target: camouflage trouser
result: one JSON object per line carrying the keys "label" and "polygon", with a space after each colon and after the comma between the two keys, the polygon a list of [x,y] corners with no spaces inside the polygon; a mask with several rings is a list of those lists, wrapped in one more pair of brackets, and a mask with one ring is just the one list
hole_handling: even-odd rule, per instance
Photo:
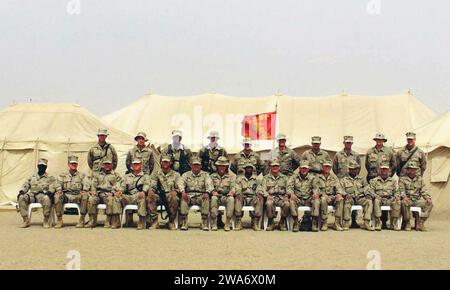
{"label": "camouflage trouser", "polygon": [[27,217],[28,215],[28,208],[29,204],[34,203],[39,203],[42,205],[43,213],[44,217],[49,217],[51,212],[51,202],[50,198],[46,195],[42,193],[35,194],[35,195],[31,193],[25,193],[27,194],[19,195],[18,200],[19,210],[22,217]]}
{"label": "camouflage trouser", "polygon": [[373,201],[372,197],[359,197],[361,198],[356,198],[356,202],[357,204],[362,206],[363,210],[363,218],[365,221],[369,221],[372,219],[373,207]]}
{"label": "camouflage trouser", "polygon": [[289,200],[284,200],[283,196],[272,196],[271,195],[272,199],[268,199],[267,198],[265,206],[266,204],[265,212],[267,216],[269,219],[277,217],[276,216],[276,207],[280,207],[281,211],[281,218],[285,218],[289,215],[290,211],[290,205],[291,201],[288,199]]}
{"label": "camouflage trouser", "polygon": [[121,204],[122,210],[128,205],[136,205],[138,206],[137,215],[141,217],[145,217],[147,214],[146,205],[146,201],[145,197],[141,198],[139,198],[137,193],[131,195],[125,194],[119,199]]}
{"label": "camouflage trouser", "polygon": [[202,196],[192,196],[194,197],[188,196],[187,201],[186,200],[182,198],[180,204],[180,216],[185,217],[187,217],[189,213],[190,206],[196,205],[201,207],[201,214],[203,218],[207,218],[209,216],[210,210],[210,199],[209,197],[204,199]]}
{"label": "camouflage trouser", "polygon": [[69,203],[75,203],[79,205],[80,207],[80,213],[83,217],[87,212],[89,195],[73,194],[64,193],[59,196],[58,197],[55,193],[55,197],[54,199],[56,216],[59,217],[63,216],[64,210],[64,204]]}
{"label": "camouflage trouser", "polygon": [[290,202],[290,207],[291,215],[294,217],[298,216],[298,207],[301,206],[307,206],[311,208],[311,210],[310,215],[314,217],[318,217],[320,213],[320,199],[312,199],[312,197],[308,197],[310,198],[298,198],[295,202],[291,203]]}
{"label": "camouflage trouser", "polygon": [[100,202],[100,198],[97,196],[90,194],[88,197],[87,208],[89,216],[90,215],[97,215],[98,211],[97,207]]}
{"label": "camouflage trouser", "polygon": [[237,195],[235,198],[235,213],[234,213],[236,217],[242,217],[243,215],[242,207],[245,206],[253,206],[255,209],[255,211],[250,212],[250,217],[260,217],[262,216],[263,206],[263,201],[262,197],[260,198],[256,195],[252,197],[242,197],[241,195]]}
{"label": "camouflage trouser", "polygon": [[433,204],[427,204],[425,199],[421,198],[422,199],[413,200],[409,199],[408,202],[404,201],[401,202],[401,213],[404,221],[408,222],[411,218],[411,213],[410,208],[413,207],[420,207],[422,211],[421,212],[421,217],[424,218],[428,218],[433,207]]}
{"label": "camouflage trouser", "polygon": [[387,198],[383,198],[377,195],[373,201],[374,205],[374,216],[379,219],[382,215],[381,206],[390,206],[391,209],[390,214],[392,218],[398,218],[400,217],[401,207],[401,202],[400,200],[396,200],[395,197]]}
{"label": "camouflage trouser", "polygon": [[[320,198],[320,215],[323,220],[327,219],[328,217],[328,205],[332,205],[334,207],[335,211],[335,217],[336,219],[340,219],[343,215],[344,203],[345,198],[344,195],[340,201],[336,201],[336,196],[332,195],[330,196],[326,195],[322,195]],[[350,217],[351,219],[351,214]]]}
{"label": "camouflage trouser", "polygon": [[352,196],[351,195],[347,195],[342,197],[344,198],[343,205],[343,212],[342,217],[344,221],[350,221],[352,217],[351,214],[352,214],[352,210],[351,210],[353,203],[354,205],[354,200]]}
{"label": "camouflage trouser", "polygon": [[[173,222],[177,216],[178,210],[179,199],[176,192],[168,192],[170,193],[166,193],[166,198],[167,200],[170,213],[169,219],[172,223]],[[147,210],[149,215],[152,220],[156,219],[158,215],[157,208],[158,205],[162,205],[160,199],[160,197],[156,194],[154,195],[149,195],[147,198]]]}
{"label": "camouflage trouser", "polygon": [[226,210],[225,209],[225,214],[228,219],[231,219],[234,213],[235,205],[235,198],[232,196],[211,196],[210,209],[210,215],[212,219],[215,219],[218,215],[218,207],[221,206],[225,206]]}

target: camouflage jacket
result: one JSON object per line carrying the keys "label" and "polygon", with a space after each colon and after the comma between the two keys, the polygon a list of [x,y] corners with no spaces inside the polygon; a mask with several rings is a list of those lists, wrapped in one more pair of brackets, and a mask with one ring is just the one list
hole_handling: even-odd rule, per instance
{"label": "camouflage jacket", "polygon": [[49,176],[47,172],[45,174],[41,176],[37,173],[35,173],[29,178],[25,181],[21,189],[24,193],[36,194],[49,192],[54,193],[55,191],[55,184],[56,180],[53,176]]}
{"label": "camouflage jacket", "polygon": [[172,163],[171,168],[177,172],[181,175],[191,170],[190,163],[190,161],[192,157],[192,151],[188,148],[183,145],[182,146],[182,147],[178,149],[174,149],[172,144],[167,145],[169,146],[164,147],[161,151],[161,155],[168,155],[172,159]]}
{"label": "camouflage jacket", "polygon": [[161,170],[159,170],[150,176],[150,185],[151,191],[156,192],[160,190],[165,193],[168,193],[174,191],[180,193],[184,191],[184,184],[182,179],[179,173],[171,169],[168,173],[165,173]]}
{"label": "camouflage jacket", "polygon": [[147,146],[146,146],[141,149],[136,145],[131,149],[129,150],[126,159],[126,165],[128,172],[132,172],[132,161],[135,159],[140,159],[142,162],[142,171],[146,174],[150,175],[152,173],[154,166],[154,155],[151,148]]}
{"label": "camouflage jacket", "polygon": [[333,171],[337,176],[338,178],[342,178],[346,176],[348,176],[348,166],[351,161],[355,162],[359,165],[359,169],[357,173],[358,174],[359,174],[361,166],[361,160],[359,154],[352,150],[348,155],[344,150],[340,150],[342,151],[337,152],[333,160]]}
{"label": "camouflage jacket", "polygon": [[231,169],[235,174],[239,175],[244,174],[244,165],[248,163],[250,163],[255,166],[257,175],[263,171],[263,165],[260,157],[258,153],[251,150],[249,155],[245,154],[244,150],[242,150],[236,155],[233,163],[231,167]]}
{"label": "camouflage jacket", "polygon": [[214,187],[210,176],[206,171],[202,171],[196,176],[192,171],[188,171],[182,175],[182,178],[184,187],[184,191],[191,197],[197,198],[198,197],[205,193],[210,194],[214,189]]}
{"label": "camouflage jacket", "polygon": [[307,200],[311,198],[313,190],[313,181],[314,177],[310,174],[309,174],[304,177],[297,173],[297,174],[292,175],[290,181],[290,185],[288,188],[288,193],[290,194],[294,194],[300,199]]}
{"label": "camouflage jacket", "polygon": [[[423,176],[424,172],[425,172],[427,163],[425,154],[421,149],[416,146],[409,150],[405,146],[398,151],[396,153],[397,172],[399,175],[401,177],[406,175],[406,161],[417,163],[420,168],[418,171],[418,175],[419,175]],[[417,149],[414,153],[409,159],[409,157],[413,152],[417,147]]]}
{"label": "camouflage jacket", "polygon": [[313,182],[313,193],[315,193],[321,196],[321,195],[325,194],[329,196],[332,196],[338,194],[344,195],[346,194],[343,190],[340,184],[339,179],[335,176],[330,174],[327,178],[323,174],[319,174],[314,177]]}
{"label": "camouflage jacket", "polygon": [[385,181],[379,176],[369,181],[371,182],[369,184],[367,188],[367,194],[369,194],[374,197],[377,196],[388,199],[398,195],[398,189],[396,183],[392,177],[388,177]]}
{"label": "camouflage jacket", "polygon": [[216,191],[216,192],[220,194],[218,195],[227,196],[229,192],[234,193],[235,187],[236,176],[233,172],[229,171],[222,176],[220,176],[217,172],[210,175],[214,187],[214,191]]}
{"label": "camouflage jacket", "polygon": [[212,173],[216,172],[216,167],[214,163],[215,163],[220,156],[228,157],[228,153],[227,152],[223,147],[219,146],[218,146],[213,149],[209,147],[209,144],[201,149],[200,150],[198,154],[201,160],[202,164],[202,170],[207,172]]}
{"label": "camouflage jacket", "polygon": [[356,199],[363,198],[366,196],[366,191],[368,184],[365,178],[363,178],[360,176],[353,177],[349,176],[344,176],[340,181],[342,187],[346,194],[351,196]]}
{"label": "camouflage jacket", "polygon": [[88,153],[87,161],[90,168],[93,172],[100,172],[102,168],[102,164],[103,160],[108,159],[112,161],[114,171],[117,167],[118,161],[118,157],[115,149],[111,144],[107,143],[102,147],[97,143],[91,148],[90,149]]}
{"label": "camouflage jacket", "polygon": [[320,150],[317,154],[312,151],[312,149],[309,149],[302,154],[301,158],[302,160],[306,160],[309,162],[310,172],[310,173],[314,175],[323,173],[322,172],[323,164],[326,160],[327,161],[331,162],[331,158],[327,152],[321,149]]}
{"label": "camouflage jacket", "polygon": [[114,171],[107,173],[103,170],[96,174],[95,174],[93,178],[91,187],[91,191],[98,193],[102,193],[115,192],[119,190],[121,190],[122,179],[120,175]]}
{"label": "camouflage jacket", "polygon": [[285,151],[281,151],[278,147],[276,148],[270,152],[271,158],[266,164],[266,170],[265,168],[266,175],[271,173],[270,172],[270,160],[274,159],[278,159],[280,163],[281,173],[289,176],[293,174],[293,173],[298,167],[300,163],[300,158],[297,153],[293,150],[287,147]]}
{"label": "camouflage jacket", "polygon": [[419,176],[417,176],[413,179],[412,179],[408,176],[404,176],[399,179],[399,194],[403,197],[405,196],[414,201],[422,198],[427,199],[431,199],[431,195],[428,192],[423,178]]}
{"label": "camouflage jacket", "polygon": [[131,173],[127,173],[122,180],[120,186],[118,187],[123,193],[124,194],[129,195],[133,195],[139,192],[143,192],[146,193],[149,191],[150,185],[150,176],[141,171],[140,173],[136,174],[135,175],[132,171]]}
{"label": "camouflage jacket", "polygon": [[282,197],[288,194],[289,177],[281,173],[277,176],[272,175],[274,174],[269,173],[263,177],[262,181],[260,185],[257,190],[258,194],[262,194],[265,197],[269,195],[281,197]]}
{"label": "camouflage jacket", "polygon": [[393,151],[390,147],[382,146],[379,150],[374,147],[369,149],[366,156],[365,166],[368,173],[368,177],[374,177],[378,176],[378,172],[379,168],[382,163],[389,163],[391,177],[395,173],[396,165],[395,157]]}
{"label": "camouflage jacket", "polygon": [[236,178],[235,189],[235,194],[237,195],[241,195],[245,198],[250,198],[256,195],[259,184],[256,174],[254,174],[249,178],[248,178],[244,175],[240,175]]}
{"label": "camouflage jacket", "polygon": [[91,181],[89,177],[85,174],[81,172],[77,171],[73,174],[68,172],[59,175],[56,181],[56,192],[60,192],[72,194],[79,194],[83,191],[89,191],[91,186]]}

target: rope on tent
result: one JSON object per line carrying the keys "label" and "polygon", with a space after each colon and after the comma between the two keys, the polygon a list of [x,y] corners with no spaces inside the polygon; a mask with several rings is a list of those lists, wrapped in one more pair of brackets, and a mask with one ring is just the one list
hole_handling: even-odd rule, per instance
{"label": "rope on tent", "polygon": [[6,142],[6,136],[5,136],[2,146],[0,150],[1,161],[0,170],[0,187],[2,186],[3,172],[4,160],[4,156],[3,154]]}
{"label": "rope on tent", "polygon": [[35,154],[35,160],[34,167],[36,167],[38,162],[39,154],[39,136],[36,140],[35,149],[34,148],[35,152],[34,152]]}

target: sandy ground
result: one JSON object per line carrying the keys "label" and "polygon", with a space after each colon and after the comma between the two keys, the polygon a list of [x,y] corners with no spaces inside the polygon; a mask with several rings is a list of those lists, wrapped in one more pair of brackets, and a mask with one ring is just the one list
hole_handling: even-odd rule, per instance
{"label": "sandy ground", "polygon": [[[81,269],[365,269],[371,260],[367,257],[368,251],[375,250],[380,252],[381,269],[450,269],[450,218],[445,216],[434,216],[428,223],[428,232],[395,232],[391,231],[369,232],[354,228],[348,232],[339,232],[331,231],[318,233],[304,232],[255,232],[249,229],[238,232],[204,232],[195,227],[186,232],[170,231],[164,229],[139,231],[129,228],[118,230],[106,230],[100,227],[95,229],[75,229],[76,216],[65,216],[66,227],[60,230],[53,229],[45,230],[41,227],[42,217],[40,212],[33,214],[32,225],[29,229],[19,229],[20,218],[18,213],[11,212],[0,212],[0,269],[66,269],[68,251],[75,250],[80,253]],[[194,226],[200,220],[193,214],[189,222]],[[249,220],[247,216],[244,223],[248,227]]]}

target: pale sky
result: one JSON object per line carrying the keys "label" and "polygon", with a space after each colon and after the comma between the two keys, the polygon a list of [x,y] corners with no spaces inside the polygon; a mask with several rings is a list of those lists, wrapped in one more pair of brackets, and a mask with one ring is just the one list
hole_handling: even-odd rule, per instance
{"label": "pale sky", "polygon": [[375,95],[404,93],[409,89],[430,108],[439,113],[450,109],[450,0],[420,1],[380,0],[368,10],[366,6],[371,0],[320,1],[280,0],[166,0],[156,1],[79,0],[82,10],[67,9],[68,0],[1,0],[0,5],[0,108],[15,102],[25,102],[31,98],[34,102],[77,102],[97,115],[105,115],[126,105],[148,92],[164,95],[193,95],[210,92],[239,96],[265,96],[280,92],[287,95],[314,96],[337,94],[343,91],[354,94]]}

